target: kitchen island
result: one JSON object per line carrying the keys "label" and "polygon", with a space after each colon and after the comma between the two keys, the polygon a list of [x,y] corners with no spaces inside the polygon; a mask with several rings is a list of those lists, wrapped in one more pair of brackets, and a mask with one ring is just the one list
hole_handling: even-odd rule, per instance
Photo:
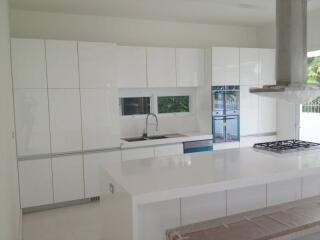
{"label": "kitchen island", "polygon": [[303,151],[281,154],[274,153],[248,148],[241,149],[224,150],[208,153],[204,153],[128,161],[113,160],[105,164],[101,169],[101,210],[105,214],[104,229],[106,239],[119,240],[165,240],[165,230],[179,226],[235,214],[319,195],[320,191],[320,150]]}

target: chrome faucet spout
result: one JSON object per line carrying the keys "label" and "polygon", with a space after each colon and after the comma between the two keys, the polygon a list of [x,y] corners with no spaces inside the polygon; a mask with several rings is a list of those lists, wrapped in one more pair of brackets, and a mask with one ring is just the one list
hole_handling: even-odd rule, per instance
{"label": "chrome faucet spout", "polygon": [[156,131],[158,131],[158,124],[159,126],[158,122],[158,118],[157,115],[153,113],[149,113],[146,118],[146,128],[145,128],[146,130],[145,134],[142,134],[146,137],[148,137],[148,129],[149,121],[149,117],[152,116],[155,118],[156,122]]}

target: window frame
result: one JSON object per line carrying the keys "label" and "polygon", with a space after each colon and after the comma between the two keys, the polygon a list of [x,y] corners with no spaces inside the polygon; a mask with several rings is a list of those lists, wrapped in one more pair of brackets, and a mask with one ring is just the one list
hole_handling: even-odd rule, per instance
{"label": "window frame", "polygon": [[119,114],[121,118],[144,118],[148,115],[146,114],[139,114],[127,115],[123,115],[122,112],[121,98],[150,98],[150,113],[152,113],[154,109],[154,96],[152,95],[142,95],[136,94],[138,95],[131,95],[119,96]]}

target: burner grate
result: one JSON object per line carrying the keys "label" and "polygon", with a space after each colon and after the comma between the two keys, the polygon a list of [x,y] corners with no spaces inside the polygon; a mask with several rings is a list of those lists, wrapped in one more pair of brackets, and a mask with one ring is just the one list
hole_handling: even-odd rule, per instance
{"label": "burner grate", "polygon": [[307,150],[312,149],[318,147],[320,147],[320,144],[311,142],[304,141],[292,139],[291,140],[287,140],[270,142],[261,143],[257,143],[252,147],[259,149],[266,150],[278,153],[282,153],[287,152],[301,150]]}

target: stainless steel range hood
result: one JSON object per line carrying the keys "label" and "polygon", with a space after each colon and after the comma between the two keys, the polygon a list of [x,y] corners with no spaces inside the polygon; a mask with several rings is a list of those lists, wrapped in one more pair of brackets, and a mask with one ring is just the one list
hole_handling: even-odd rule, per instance
{"label": "stainless steel range hood", "polygon": [[267,85],[260,88],[251,88],[250,92],[264,96],[284,99],[291,102],[304,103],[312,100],[319,96],[320,96],[320,84],[306,84],[307,56],[307,4],[308,0],[276,0],[276,13],[277,17],[276,21],[277,35],[276,64],[276,85]]}

